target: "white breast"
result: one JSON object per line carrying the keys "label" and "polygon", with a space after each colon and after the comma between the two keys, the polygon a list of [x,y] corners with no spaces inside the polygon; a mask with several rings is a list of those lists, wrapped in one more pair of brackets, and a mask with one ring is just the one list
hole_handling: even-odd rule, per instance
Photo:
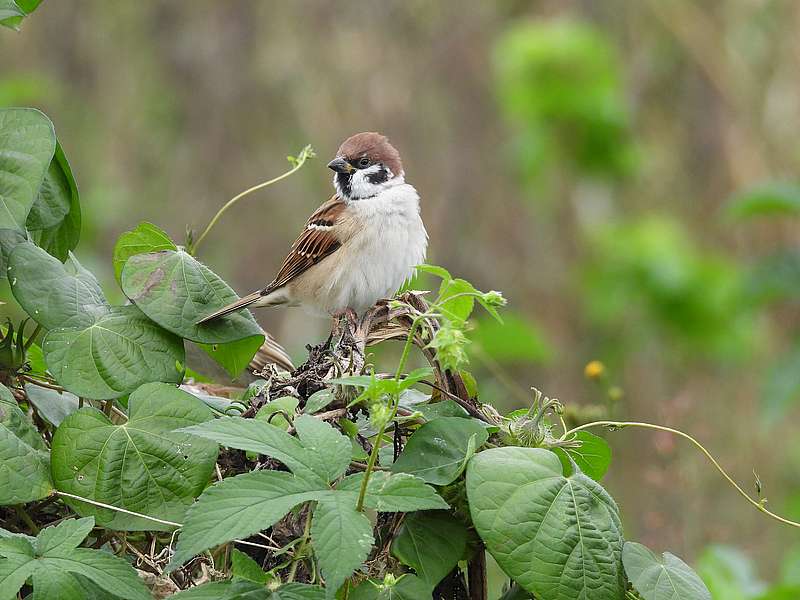
{"label": "white breast", "polygon": [[291,291],[294,300],[313,313],[331,314],[349,307],[361,313],[379,299],[389,297],[413,274],[414,267],[424,261],[427,244],[427,235],[420,216],[419,197],[414,187],[401,181],[374,197],[351,201],[341,220],[347,223],[347,240],[335,253],[311,269],[318,272],[304,279],[304,283]]}

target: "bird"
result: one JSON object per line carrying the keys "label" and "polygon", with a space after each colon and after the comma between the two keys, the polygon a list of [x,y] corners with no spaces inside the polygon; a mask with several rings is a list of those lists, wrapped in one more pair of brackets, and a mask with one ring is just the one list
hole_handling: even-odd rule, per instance
{"label": "bird", "polygon": [[310,216],[272,281],[265,286],[202,318],[199,325],[248,307],[297,306],[314,315],[338,317],[350,311],[360,315],[379,300],[394,294],[413,274],[415,267],[425,261],[428,238],[420,213],[420,197],[416,189],[406,181],[401,156],[385,135],[376,132],[363,132],[347,137],[327,166],[334,172],[333,183],[336,192]]}

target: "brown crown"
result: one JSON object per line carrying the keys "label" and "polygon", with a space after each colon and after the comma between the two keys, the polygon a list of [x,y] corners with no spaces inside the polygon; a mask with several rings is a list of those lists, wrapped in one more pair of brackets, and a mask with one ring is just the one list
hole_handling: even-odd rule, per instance
{"label": "brown crown", "polygon": [[363,132],[354,135],[345,140],[339,148],[336,154],[350,161],[357,160],[365,155],[374,163],[380,162],[390,169],[395,176],[403,171],[402,162],[398,151],[392,146],[387,137],[375,132]]}

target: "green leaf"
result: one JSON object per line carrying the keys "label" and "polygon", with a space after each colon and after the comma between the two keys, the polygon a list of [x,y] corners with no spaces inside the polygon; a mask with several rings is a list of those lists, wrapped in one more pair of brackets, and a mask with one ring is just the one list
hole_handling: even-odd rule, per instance
{"label": "green leaf", "polygon": [[115,277],[118,283],[121,282],[121,276],[123,268],[128,259],[132,256],[165,250],[178,250],[177,246],[173,243],[168,234],[152,223],[146,222],[140,222],[133,230],[122,233],[118,239],[114,247],[112,260]]}
{"label": "green leaf", "polygon": [[290,396],[283,396],[273,400],[261,407],[255,417],[255,419],[264,421],[285,431],[290,427],[291,423],[294,419],[299,402],[297,398]]}
{"label": "green leaf", "polygon": [[263,570],[260,565],[247,554],[233,547],[231,555],[231,571],[234,578],[247,580],[255,583],[264,584],[273,578]]}
{"label": "green leaf", "polygon": [[467,281],[462,279],[451,279],[442,281],[439,292],[439,297],[436,302],[438,308],[446,318],[457,323],[464,323],[469,317],[473,310],[475,299],[473,295],[461,295],[464,294],[472,294],[477,292],[473,285]]}
{"label": "green leaf", "polygon": [[392,466],[392,471],[396,473],[401,472],[413,474],[427,482],[437,485],[446,485],[454,481],[461,473],[470,457],[470,440],[474,435],[473,450],[487,442],[488,434],[484,426],[476,420],[453,417],[441,417],[423,425],[409,438],[405,447],[398,458]]}
{"label": "green leaf", "polygon": [[582,443],[579,448],[557,448],[553,450],[559,457],[565,472],[570,472],[571,464],[567,456],[571,457],[583,473],[596,481],[600,481],[607,471],[611,462],[611,449],[605,439],[585,431],[579,431],[574,437]]}
{"label": "green leaf", "polygon": [[135,255],[128,259],[122,271],[121,282],[123,291],[148,317],[166,329],[186,339],[196,342],[209,344],[230,342],[253,336],[262,335],[262,331],[248,310],[243,310],[202,325],[197,325],[197,321],[214,311],[238,299],[232,289],[220,278],[209,269],[184,251],[165,250],[160,252]]}
{"label": "green leaf", "polygon": [[42,344],[47,365],[54,377],[63,387],[79,396],[95,399],[117,398],[129,393],[148,382],[164,382],[179,383],[184,375],[179,368],[185,361],[184,347],[181,339],[164,330],[148,319],[134,306],[109,307],[93,322],[82,326],[51,329],[45,337]]}
{"label": "green leaf", "polygon": [[187,512],[174,556],[167,569],[171,572],[196,554],[217,545],[239,538],[245,538],[273,525],[295,506],[331,493],[330,488],[321,482],[312,483],[287,472],[271,471],[256,471],[228,478],[207,488]]}
{"label": "green leaf", "polygon": [[80,583],[75,576],[69,573],[57,570],[37,569],[32,578],[33,590],[33,600],[86,600],[86,596]]}
{"label": "green leaf", "polygon": [[433,588],[455,567],[465,554],[467,545],[468,533],[466,527],[446,511],[427,511],[407,515],[400,530],[394,538],[391,545],[392,554],[404,564],[414,569],[418,576]]}
{"label": "green leaf", "polygon": [[278,590],[271,591],[262,585],[247,581],[218,581],[204,584],[193,588],[179,592],[168,598],[176,600],[324,600],[326,594],[322,588],[305,584],[291,583],[281,586]]}
{"label": "green leaf", "polygon": [[454,401],[450,399],[446,399],[433,403],[422,406],[415,407],[415,410],[422,414],[426,421],[432,421],[438,418],[445,417],[471,418],[469,414],[464,408]]}
{"label": "green leaf", "polygon": [[417,271],[430,274],[440,278],[444,280],[448,280],[453,279],[451,275],[447,270],[442,267],[434,265],[425,264],[421,264],[416,267]]}
{"label": "green leaf", "polygon": [[20,25],[24,18],[36,9],[42,0],[8,0],[0,0],[0,25],[19,31]]}
{"label": "green leaf", "polygon": [[21,243],[26,242],[26,237],[21,231],[10,229],[0,229],[0,279],[6,277],[9,257],[14,248]]}
{"label": "green leaf", "polygon": [[89,534],[95,525],[95,521],[93,517],[65,520],[56,525],[44,528],[37,536],[35,546],[36,554],[40,556],[47,556],[51,554],[57,554],[77,547]]}
{"label": "green leaf", "polygon": [[68,392],[62,392],[32,384],[26,384],[25,387],[26,394],[29,400],[43,418],[52,425],[57,427],[67,416],[78,409],[79,405],[79,401],[78,397]]}
{"label": "green leaf", "polygon": [[9,258],[8,276],[14,296],[25,311],[47,330],[62,327],[73,327],[90,324],[98,315],[107,314],[108,306],[105,297],[96,279],[88,270],[84,269],[74,256],[70,256],[65,264],[31,243],[25,242],[15,247]]}
{"label": "green leaf", "polygon": [[[420,510],[448,509],[447,503],[436,493],[435,489],[428,485],[421,479],[405,473],[392,474],[385,471],[375,471],[369,481],[364,503],[368,508],[372,508],[380,512],[410,512]],[[336,487],[337,492],[351,492],[354,506],[364,477],[364,473],[357,473],[344,478]]]}
{"label": "green leaf", "polygon": [[[187,508],[206,485],[212,473],[217,456],[217,445],[173,430],[179,427],[200,423],[212,418],[211,409],[191,395],[167,384],[151,383],[136,390],[129,398],[129,420],[121,425],[115,425],[101,412],[93,408],[83,408],[68,416],[57,429],[52,442],[52,472],[58,490],[165,520],[180,522]],[[172,530],[170,526],[74,500],[66,500],[79,514],[94,515],[99,525],[118,530]]]}
{"label": "green leaf", "polygon": [[40,499],[49,495],[52,490],[50,475],[49,459],[46,446],[35,426],[19,408],[8,390],[0,384],[0,440],[0,505],[17,504]]}
{"label": "green leaf", "polygon": [[727,210],[729,215],[738,218],[748,218],[760,216],[771,216],[796,215],[800,214],[800,185],[784,182],[772,182],[759,185],[736,195],[730,202]]}
{"label": "green leaf", "polygon": [[0,110],[0,229],[12,229],[25,233],[25,223],[55,151],[56,143],[55,131],[51,122],[44,114],[37,110],[28,108],[10,108]]}
{"label": "green leaf", "polygon": [[603,600],[621,598],[624,592],[621,561],[622,543],[621,525],[617,505],[601,486],[580,472],[565,478],[559,458],[550,451],[536,448],[505,447],[483,451],[472,459],[467,467],[466,489],[473,523],[488,550],[503,570],[528,591],[549,600]]}
{"label": "green leaf", "polygon": [[322,410],[335,400],[335,394],[330,390],[326,388],[316,392],[310,396],[306,402],[303,412],[306,414],[313,414]]}
{"label": "green leaf", "polygon": [[711,545],[704,550],[696,562],[697,571],[711,592],[712,597],[716,600],[749,600],[760,595],[766,586],[757,575],[752,561],[743,553],[737,549],[719,545]]}
{"label": "green leaf", "polygon": [[388,574],[383,582],[372,580],[366,580],[353,589],[348,600],[422,600],[432,596],[432,591],[428,584],[414,575],[407,574],[397,578]]}
{"label": "green leaf", "polygon": [[49,166],[37,198],[27,219],[27,226],[34,242],[53,256],[63,262],[68,258],[69,253],[78,245],[82,220],[79,194],[74,177],[61,145],[57,142],[54,156]]}
{"label": "green leaf", "polygon": [[711,600],[710,592],[698,575],[678,557],[668,552],[659,557],[646,547],[640,544],[627,541],[623,547],[622,558],[626,574],[632,585],[645,600],[672,600],[676,599]]}
{"label": "green leaf", "polygon": [[264,334],[259,334],[231,342],[223,343],[208,344],[198,343],[197,345],[216,362],[225,369],[228,374],[233,378],[241,374],[251,361],[258,350],[263,345],[265,338]]}
{"label": "green leaf", "polygon": [[349,466],[351,445],[347,438],[335,430],[328,424],[308,415],[301,415],[295,419],[295,425],[298,429],[299,439],[288,434],[279,427],[261,421],[236,417],[223,417],[197,426],[185,428],[183,432],[213,440],[224,446],[266,455],[281,461],[296,474],[312,481],[327,483],[343,472]]}
{"label": "green leaf", "polygon": [[332,494],[319,501],[314,511],[311,529],[312,545],[326,583],[326,598],[333,599],[337,591],[348,577],[366,560],[374,543],[372,525],[364,513],[356,510],[350,496],[346,494]]}
{"label": "green leaf", "polygon": [[[77,583],[76,579],[62,576],[68,574],[84,576],[104,590],[117,597],[132,600],[152,600],[151,596],[135,571],[125,560],[103,551],[69,546],[81,532],[86,530],[86,523],[67,523],[60,533],[55,533],[62,543],[49,546],[46,554],[35,552],[30,542],[20,538],[7,538],[0,540],[0,563],[0,600],[11,600],[29,576],[33,575],[34,598],[68,598],[77,589],[73,582]],[[64,595],[47,596],[59,582],[65,584]],[[54,535],[47,528],[41,534],[46,540]],[[45,587],[43,591],[36,590],[37,582]],[[37,545],[48,545],[37,539]],[[86,596],[82,593],[77,598],[82,599]]]}

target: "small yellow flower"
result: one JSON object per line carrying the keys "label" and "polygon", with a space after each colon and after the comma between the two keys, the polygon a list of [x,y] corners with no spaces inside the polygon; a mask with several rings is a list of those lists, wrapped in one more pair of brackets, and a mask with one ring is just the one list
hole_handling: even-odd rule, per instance
{"label": "small yellow flower", "polygon": [[585,376],[589,379],[598,379],[605,375],[605,366],[601,361],[593,360],[586,365],[584,371]]}

